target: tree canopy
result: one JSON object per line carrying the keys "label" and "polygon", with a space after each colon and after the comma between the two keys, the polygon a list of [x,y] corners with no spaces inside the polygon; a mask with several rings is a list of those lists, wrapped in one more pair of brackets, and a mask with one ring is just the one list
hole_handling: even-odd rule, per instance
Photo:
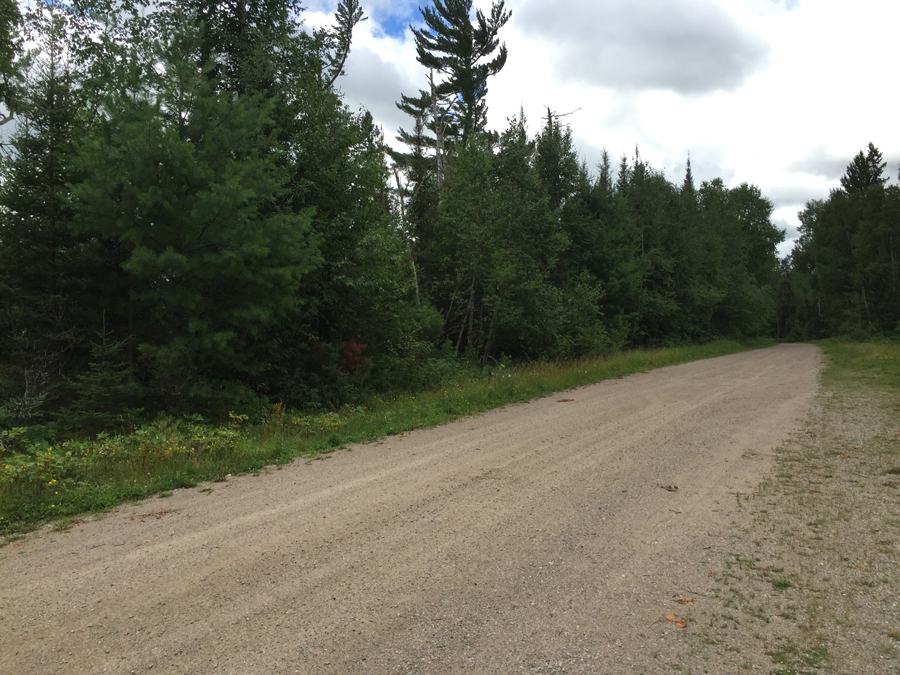
{"label": "tree canopy", "polygon": [[511,12],[506,10],[503,0],[495,0],[488,16],[478,9],[472,22],[473,0],[435,0],[434,6],[421,8],[425,28],[410,26],[416,43],[417,59],[425,67],[445,77],[435,85],[431,95],[439,99],[448,98],[451,102],[449,109],[457,121],[463,146],[478,131],[484,128],[486,116],[487,79],[504,68],[508,55],[505,45],[500,43],[498,33],[511,17]]}
{"label": "tree canopy", "polygon": [[784,267],[780,315],[780,335],[797,338],[837,335],[888,335],[900,331],[900,186],[887,184],[882,153],[870,142],[865,153],[861,151],[852,159],[840,181],[841,188],[832,191],[827,199],[809,201],[801,215],[801,238]]}
{"label": "tree canopy", "polygon": [[[719,178],[695,183],[689,159],[685,178],[675,183],[636,152],[614,165],[606,151],[594,172],[577,153],[574,130],[549,106],[533,132],[523,112],[494,130],[487,126],[487,84],[509,58],[501,36],[511,14],[500,0],[482,13],[470,0],[441,0],[421,9],[423,24],[413,29],[418,59],[430,72],[416,95],[402,95],[398,105],[412,121],[398,136],[404,149],[389,148],[370,113],[347,109],[336,86],[364,11],[356,0],[342,0],[332,26],[307,31],[296,0],[212,3],[201,0],[36,3],[19,18],[16,4],[0,4],[2,102],[18,121],[0,162],[0,428],[26,428],[31,438],[93,433],[164,413],[222,418],[231,413],[259,414],[277,403],[305,409],[331,409],[375,393],[430,386],[501,362],[584,357],[615,349],[821,329],[853,320],[887,330],[899,320],[895,289],[896,190],[884,183],[884,162],[873,145],[850,164],[842,190],[808,208],[793,268],[780,267],[775,248],[783,235],[772,223],[772,203],[753,185],[726,186]],[[33,50],[26,61],[21,49],[27,31]],[[813,320],[813,296],[824,318]]]}

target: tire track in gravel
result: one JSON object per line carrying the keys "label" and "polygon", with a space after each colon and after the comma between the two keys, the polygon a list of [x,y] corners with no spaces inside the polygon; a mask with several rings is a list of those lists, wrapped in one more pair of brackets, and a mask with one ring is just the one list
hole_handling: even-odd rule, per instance
{"label": "tire track in gravel", "polygon": [[[42,532],[0,552],[0,673],[235,673],[362,673],[655,672],[674,654],[681,630],[663,617],[677,611],[672,595],[694,595],[699,603],[710,583],[705,563],[736,511],[734,492],[749,492],[771,466],[771,452],[804,418],[816,389],[819,355],[813,345],[782,346],[657,370],[568,391],[562,404],[557,395],[337,453],[325,461],[296,464],[260,477],[245,476],[214,485],[210,495],[195,489],[125,507],[100,521],[85,523],[65,534]],[[159,518],[135,516],[171,509]]]}

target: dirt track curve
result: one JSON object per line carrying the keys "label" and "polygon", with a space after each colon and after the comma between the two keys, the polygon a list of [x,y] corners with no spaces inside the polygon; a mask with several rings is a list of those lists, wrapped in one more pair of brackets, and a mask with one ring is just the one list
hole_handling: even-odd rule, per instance
{"label": "dirt track curve", "polygon": [[62,533],[42,532],[0,550],[0,674],[13,675],[88,673],[171,673],[252,675],[274,673],[659,673],[681,630],[664,616],[679,612],[672,596],[700,597],[711,582],[706,563],[737,508],[735,493],[749,493],[772,464],[772,450],[805,416],[816,390],[819,352],[811,345],[785,345],[658,370],[594,385],[435,428],[336,453],[326,461],[303,462],[257,477],[247,476],[212,485],[212,493],[185,489],[166,499],[153,498]]}

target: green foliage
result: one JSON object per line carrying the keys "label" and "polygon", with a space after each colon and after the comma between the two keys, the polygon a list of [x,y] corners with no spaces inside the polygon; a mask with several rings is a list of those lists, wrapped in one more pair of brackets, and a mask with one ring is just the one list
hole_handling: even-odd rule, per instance
{"label": "green foliage", "polygon": [[495,152],[488,138],[461,149],[449,172],[440,210],[438,268],[444,285],[431,289],[446,315],[446,330],[458,350],[469,349],[482,364],[499,353],[521,358],[569,357],[584,353],[602,334],[597,303],[602,294],[596,282],[587,275],[570,275],[564,289],[553,283],[552,274],[568,244],[567,236],[555,224],[534,163],[535,144],[528,139],[524,119],[520,116],[500,138]]}
{"label": "green foliage", "polygon": [[36,48],[25,89],[19,94],[17,126],[10,142],[11,151],[0,160],[0,284],[0,424],[35,424],[46,419],[47,408],[55,407],[63,374],[70,365],[79,365],[84,354],[80,347],[83,325],[92,319],[97,278],[95,249],[71,231],[72,211],[68,203],[69,184],[80,177],[72,165],[74,139],[85,130],[86,122],[78,91],[80,77],[69,62],[66,40],[72,28],[66,16],[56,7],[39,4],[27,15],[27,25]]}
{"label": "green foliage", "polygon": [[849,194],[858,193],[864,193],[871,187],[878,185],[884,186],[888,179],[882,175],[886,164],[881,153],[870,141],[866,155],[861,152],[856,155],[848,166],[845,174],[840,181],[843,190]]}
{"label": "green foliage", "polygon": [[57,414],[56,425],[69,430],[76,430],[93,435],[106,431],[129,428],[142,411],[136,407],[143,394],[142,386],[133,379],[131,369],[124,359],[125,342],[112,342],[107,334],[100,334],[100,342],[92,343],[87,370],[80,373],[68,385],[72,402]]}
{"label": "green foliage", "polygon": [[23,453],[0,460],[0,529],[20,527],[28,522],[108,508],[123,500],[166,489],[194,485],[214,467],[241,466],[241,461],[232,457],[242,434],[236,426],[211,426],[195,419],[178,421],[171,418],[161,418],[152,424],[143,426],[129,434],[110,436],[102,434],[95,440],[68,440],[52,446],[36,446]]}
{"label": "green foliage", "polygon": [[117,320],[128,325],[138,352],[148,361],[162,389],[173,402],[208,399],[203,382],[258,372],[251,347],[254,336],[293,309],[301,278],[316,265],[316,241],[308,236],[310,215],[278,208],[290,176],[279,161],[270,115],[274,102],[217,91],[207,69],[199,69],[191,57],[199,48],[200,29],[186,23],[152,44],[145,58],[138,54],[128,68],[141,82],[127,98],[112,94],[105,104],[105,117],[81,146],[79,161],[87,179],[73,187],[77,229],[81,233],[117,242],[121,247],[121,265],[129,291],[127,303]]}
{"label": "green foliage", "polygon": [[716,181],[712,184],[702,186],[700,191],[701,209],[707,199],[715,204],[706,210],[713,213],[715,220],[710,226],[718,229],[718,239],[721,244],[719,264],[719,278],[716,286],[725,292],[712,320],[718,334],[743,337],[765,333],[774,319],[775,295],[779,280],[776,247],[785,237],[771,222],[772,203],[762,196],[758,188],[745,184],[727,191]]}
{"label": "green foliage", "polygon": [[[21,444],[28,431],[28,427],[14,427],[0,430],[0,455],[10,455],[14,454],[21,449]],[[5,415],[4,424],[9,418]]]}
{"label": "green foliage", "polygon": [[[721,335],[755,335],[769,330],[771,310],[775,266],[771,206],[751,185],[728,190],[718,181],[695,190],[690,172],[680,188],[635,155],[632,165],[624,158],[615,182],[607,155],[595,180],[578,158],[571,129],[549,108],[543,129],[531,138],[522,114],[501,133],[485,129],[487,82],[506,62],[498,34],[511,16],[501,1],[473,15],[470,0],[448,0],[423,10],[424,26],[415,30],[419,60],[432,70],[427,87],[398,105],[413,118],[412,131],[399,134],[410,151],[389,153],[370,113],[349,111],[333,85],[345,65],[354,27],[365,18],[357,0],[341,1],[334,26],[305,30],[299,2],[212,3],[189,0],[78,2],[33,5],[20,24],[15,5],[0,5],[0,80],[15,85],[16,133],[0,167],[0,436],[5,454],[137,428],[160,413],[197,413],[222,421],[235,409],[257,420],[275,403],[300,410],[333,411],[376,394],[424,390],[498,364],[587,357],[630,345],[680,344]],[[857,237],[858,250],[877,250],[883,239]],[[863,271],[872,280],[886,275],[883,261]],[[874,153],[864,166],[881,166]]]}
{"label": "green foliage", "polygon": [[432,7],[420,8],[425,28],[412,28],[417,50],[417,60],[429,70],[429,90],[420,90],[418,96],[402,95],[397,107],[413,119],[413,132],[400,129],[398,139],[409,147],[409,152],[388,151],[392,158],[402,228],[406,235],[414,262],[419,264],[425,288],[442,275],[437,248],[441,246],[437,209],[444,187],[445,174],[454,157],[458,146],[464,148],[477,136],[485,132],[487,79],[502,70],[507,58],[506,46],[500,44],[497,35],[512,14],[504,9],[503,0],[493,3],[489,17],[477,9],[472,23],[472,0],[440,0]]}
{"label": "green foliage", "polygon": [[[253,424],[247,414],[230,413],[230,423],[223,426],[207,424],[198,416],[162,417],[127,434],[101,434],[94,440],[75,439],[51,445],[37,443],[21,453],[0,458],[0,532],[11,532],[57,518],[106,509],[120,502],[205,481],[222,480],[237,473],[254,471],[301,456],[315,456],[345,445],[443,423],[459,417],[581,385],[655,368],[743,351],[752,345],[723,341],[697,347],[632,352],[556,363],[535,363],[517,368],[505,362],[483,369],[463,365],[442,374],[447,378],[419,394],[372,395],[361,405],[351,405],[332,412],[291,412],[278,405],[268,408]],[[767,346],[756,342],[752,347]]]}
{"label": "green foliage", "polygon": [[634,304],[632,341],[645,344],[671,344],[720,336],[739,338],[767,334],[774,320],[775,301],[779,280],[776,247],[784,235],[771,222],[772,205],[755,186],[744,184],[729,190],[719,178],[705,183],[696,191],[689,171],[682,187],[678,189],[636,154],[634,166],[621,168],[616,194],[623,204],[622,231],[629,232],[636,247],[633,261],[638,287]]}
{"label": "green foliage", "polygon": [[835,335],[852,335],[858,338],[894,334],[900,329],[900,190],[896,185],[887,186],[883,171],[885,165],[877,148],[869,143],[868,154],[859,153],[851,162],[841,182],[842,189],[833,191],[827,200],[810,201],[801,215],[801,237],[790,258],[790,265],[783,270],[782,312],[786,334],[796,338]]}
{"label": "green foliage", "polygon": [[18,59],[22,54],[22,41],[19,29],[22,19],[16,0],[0,0],[0,102],[6,109],[5,113],[0,111],[0,125],[6,124],[12,120],[18,105],[18,93],[23,63]]}
{"label": "green foliage", "polygon": [[[461,131],[461,145],[466,146],[476,133],[483,130],[486,120],[487,79],[501,70],[506,63],[507,55],[505,44],[499,44],[498,33],[512,15],[504,8],[504,0],[498,0],[492,4],[490,15],[486,15],[480,10],[476,10],[474,24],[471,19],[473,7],[472,0],[436,0],[433,8],[427,7],[420,9],[426,28],[411,28],[416,42],[417,59],[425,68],[444,75],[445,79],[436,86],[432,96],[451,99],[450,109]],[[490,58],[499,49],[497,55]]]}

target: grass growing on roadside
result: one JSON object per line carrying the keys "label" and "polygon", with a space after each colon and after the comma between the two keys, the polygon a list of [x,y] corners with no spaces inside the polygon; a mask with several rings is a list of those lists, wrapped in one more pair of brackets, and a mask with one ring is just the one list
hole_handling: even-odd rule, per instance
{"label": "grass growing on roadside", "polygon": [[837,382],[856,387],[873,387],[880,390],[890,391],[900,389],[900,343],[895,342],[875,343],[844,343],[837,340],[827,340],[820,344],[829,360],[829,365],[822,377],[828,383]]}
{"label": "grass growing on roadside", "polygon": [[348,406],[333,413],[297,414],[275,405],[261,423],[250,425],[245,415],[233,414],[230,425],[211,426],[196,418],[163,418],[126,436],[101,435],[94,441],[72,441],[3,460],[0,466],[0,532],[13,532],[49,521],[104,510],[123,502],[240,473],[259,471],[263,466],[283,464],[297,457],[314,456],[350,444],[448,422],[454,419],[574,387],[665,366],[735,353],[773,344],[762,340],[750,343],[719,341],[705,345],[620,353],[613,356],[561,363],[538,363],[514,368],[494,367],[480,377],[463,379],[430,391],[387,397],[373,397],[363,405]]}
{"label": "grass growing on roadside", "polygon": [[[720,568],[710,600],[698,605],[695,626],[709,626],[690,635],[690,644],[700,651],[713,644],[715,653],[703,657],[720,658],[731,646],[756,646],[759,657],[748,666],[772,674],[795,675],[818,672],[824,667],[833,672],[894,672],[900,663],[900,622],[896,607],[900,584],[896,571],[900,525],[897,496],[900,485],[900,409],[900,343],[846,343],[831,339],[820,343],[826,360],[818,402],[806,425],[777,449],[775,470],[743,502],[747,519],[735,524],[729,551],[710,565]],[[721,617],[739,615],[741,627],[725,625]],[[720,671],[740,664],[718,664]]]}

